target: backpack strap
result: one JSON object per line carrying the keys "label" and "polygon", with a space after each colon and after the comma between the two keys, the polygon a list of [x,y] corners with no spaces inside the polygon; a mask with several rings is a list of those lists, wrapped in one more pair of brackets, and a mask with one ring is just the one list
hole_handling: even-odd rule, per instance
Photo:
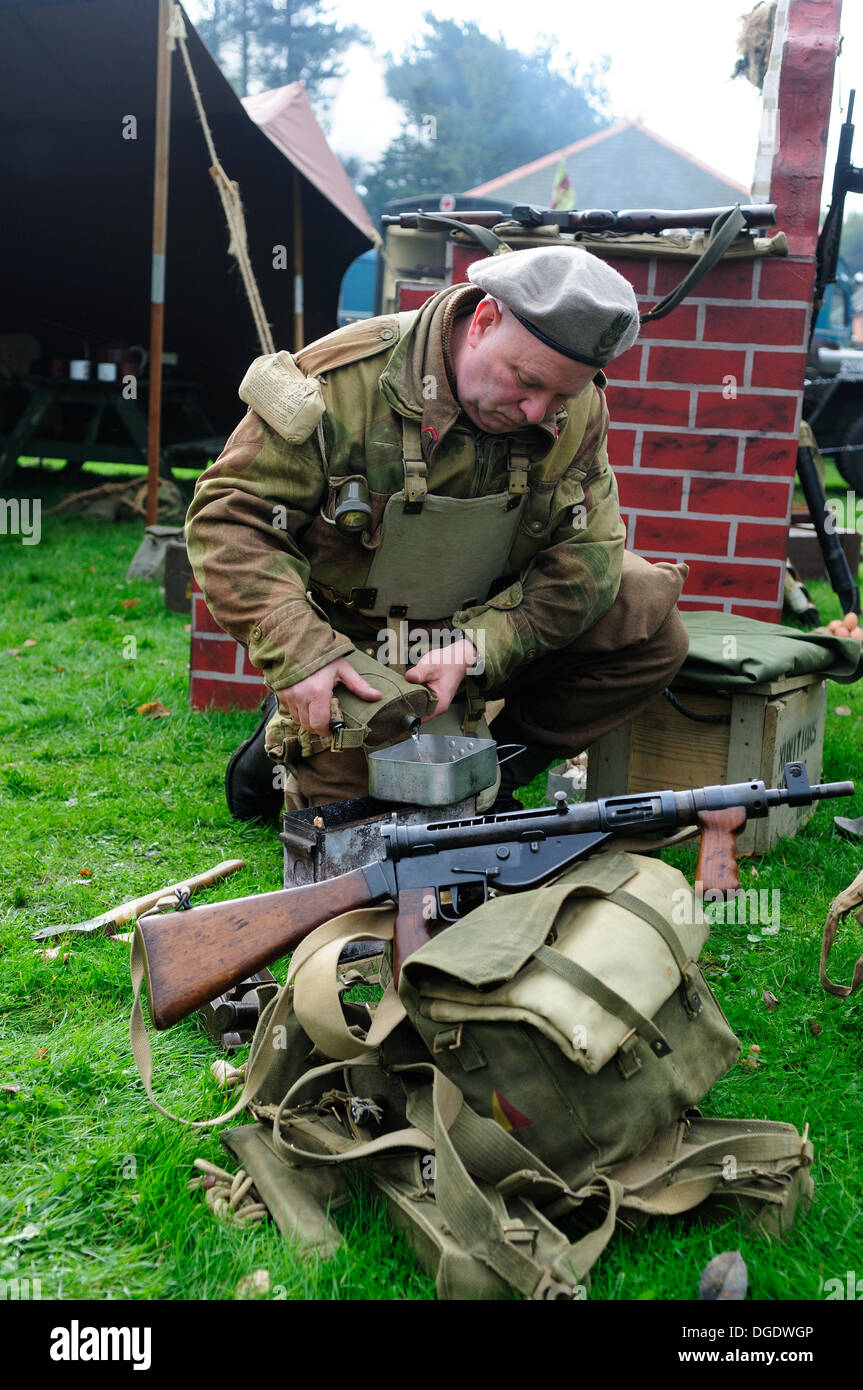
{"label": "backpack strap", "polygon": [[393,908],[384,906],[345,913],[322,926],[301,942],[292,956],[288,978],[294,985],[293,1008],[300,1024],[322,1054],[332,1059],[347,1060],[365,1052],[374,1052],[407,1015],[391,979],[376,1010],[365,1038],[347,1023],[341,1004],[341,993],[345,986],[339,979],[338,963],[345,946],[354,941],[367,940],[392,941],[396,913]]}
{"label": "backpack strap", "polygon": [[749,1204],[756,1202],[755,1219],[774,1235],[791,1227],[798,1198],[809,1199],[813,1188],[809,1171],[814,1155],[807,1128],[801,1136],[793,1125],[769,1121],[707,1118],[697,1115],[681,1120],[659,1133],[641,1154],[610,1171],[610,1176],[624,1187],[621,1210],[646,1215],[674,1215],[691,1209],[714,1195]]}
{"label": "backpack strap", "polygon": [[[533,1299],[580,1298],[586,1294],[582,1281],[611,1238],[624,1189],[612,1179],[601,1177],[577,1194],[494,1121],[478,1116],[466,1103],[459,1089],[431,1064],[421,1063],[410,1070],[431,1073],[433,1085],[417,1088],[408,1101],[408,1118],[426,1122],[431,1110],[436,1160],[435,1199],[445,1220],[460,1244],[494,1270],[508,1286]],[[607,1202],[605,1216],[596,1228],[572,1244],[525,1193],[548,1200],[552,1194],[568,1197],[575,1206],[602,1195]],[[494,1186],[476,1172],[495,1173]]]}
{"label": "backpack strap", "polygon": [[860,906],[863,901],[863,871],[834,899],[824,924],[819,970],[820,980],[823,989],[836,997],[845,998],[856,992],[863,982],[863,954],[859,957],[855,964],[850,986],[836,984],[830,981],[826,973],[827,960],[834,944],[839,925],[855,908],[859,909],[856,915],[858,921],[863,921],[863,910]]}

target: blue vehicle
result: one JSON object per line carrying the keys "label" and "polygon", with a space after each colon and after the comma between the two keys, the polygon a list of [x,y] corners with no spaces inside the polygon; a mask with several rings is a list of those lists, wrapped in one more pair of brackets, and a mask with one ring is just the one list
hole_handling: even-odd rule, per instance
{"label": "blue vehicle", "polygon": [[337,315],[338,327],[372,316],[375,312],[376,287],[379,257],[377,250],[372,249],[365,252],[352,262],[344,274],[341,284]]}

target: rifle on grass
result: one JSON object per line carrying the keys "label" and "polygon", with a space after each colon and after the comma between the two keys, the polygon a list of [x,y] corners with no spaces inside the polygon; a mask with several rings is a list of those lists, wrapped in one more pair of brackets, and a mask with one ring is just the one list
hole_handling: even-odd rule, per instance
{"label": "rifle on grass", "polygon": [[385,858],[323,882],[138,919],[136,935],[144,960],[150,1015],[157,1030],[169,1027],[256,970],[292,951],[311,931],[341,913],[392,899],[397,905],[393,966],[396,980],[403,961],[429,939],[432,929],[452,923],[493,894],[521,891],[539,887],[620,834],[667,833],[697,823],[703,832],[696,877],[708,890],[732,892],[738,889],[734,837],[749,817],[765,817],[772,806],[804,806],[824,798],[852,795],[851,781],[810,786],[804,762],[785,765],[785,789],[767,789],[762,781],[620,796],[572,805],[558,792],[554,807],[415,825],[399,824],[396,818],[381,827],[386,849]]}

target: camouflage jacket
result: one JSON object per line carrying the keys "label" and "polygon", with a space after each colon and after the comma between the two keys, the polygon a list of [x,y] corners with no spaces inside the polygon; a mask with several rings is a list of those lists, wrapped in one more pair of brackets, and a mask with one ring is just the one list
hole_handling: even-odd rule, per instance
{"label": "camouflage jacket", "polygon": [[[482,294],[472,286],[458,285],[438,293],[415,314],[369,320],[332,334],[297,356],[301,366],[310,373],[339,346],[340,336],[362,329],[366,355],[322,372],[326,410],[322,422],[327,463],[323,459],[316,432],[303,444],[289,444],[251,409],[231,436],[218,460],[199,477],[186,528],[190,561],[217,623],[243,644],[273,690],[288,687],[357,647],[371,648],[381,623],[332,600],[332,589],[344,592],[364,586],[387,499],[404,486],[401,416],[420,420],[430,491],[458,499],[506,491],[509,454],[515,440],[529,449],[531,500],[538,505],[520,523],[504,572],[487,602],[452,614],[452,626],[473,636],[485,659],[484,689],[497,688],[524,663],[565,646],[598,621],[613,603],[619,586],[625,534],[606,448],[608,418],[602,373],[555,418],[511,434],[483,435],[462,413],[455,397],[447,350],[456,313],[471,311]],[[338,479],[361,473],[368,482],[375,523],[363,537],[345,537],[320,515],[331,509]]]}

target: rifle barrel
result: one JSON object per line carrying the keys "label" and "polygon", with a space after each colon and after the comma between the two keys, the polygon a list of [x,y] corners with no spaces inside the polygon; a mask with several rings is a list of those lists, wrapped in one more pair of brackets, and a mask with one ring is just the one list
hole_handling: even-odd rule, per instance
{"label": "rifle barrel", "polygon": [[[694,209],[592,209],[565,211],[538,208],[531,205],[518,205],[508,211],[464,209],[447,216],[420,208],[414,212],[384,215],[382,225],[414,229],[422,222],[439,221],[443,229],[451,228],[454,222],[491,228],[502,222],[520,222],[528,229],[533,226],[556,225],[565,230],[615,230],[620,232],[657,231],[678,228],[710,228],[716,220],[731,209],[722,207]],[[747,228],[774,226],[777,220],[776,204],[759,204],[740,206]]]}
{"label": "rifle barrel", "polygon": [[396,817],[381,828],[391,860],[458,848],[516,841],[528,842],[592,832],[665,831],[697,822],[699,813],[744,806],[749,817],[766,817],[771,807],[783,804],[809,804],[820,799],[853,795],[853,782],[807,785],[804,792],[779,788],[768,789],[760,779],[744,783],[711,786],[689,790],[648,792],[600,799],[593,802],[567,804],[562,795],[555,807],[415,825],[400,824]]}

